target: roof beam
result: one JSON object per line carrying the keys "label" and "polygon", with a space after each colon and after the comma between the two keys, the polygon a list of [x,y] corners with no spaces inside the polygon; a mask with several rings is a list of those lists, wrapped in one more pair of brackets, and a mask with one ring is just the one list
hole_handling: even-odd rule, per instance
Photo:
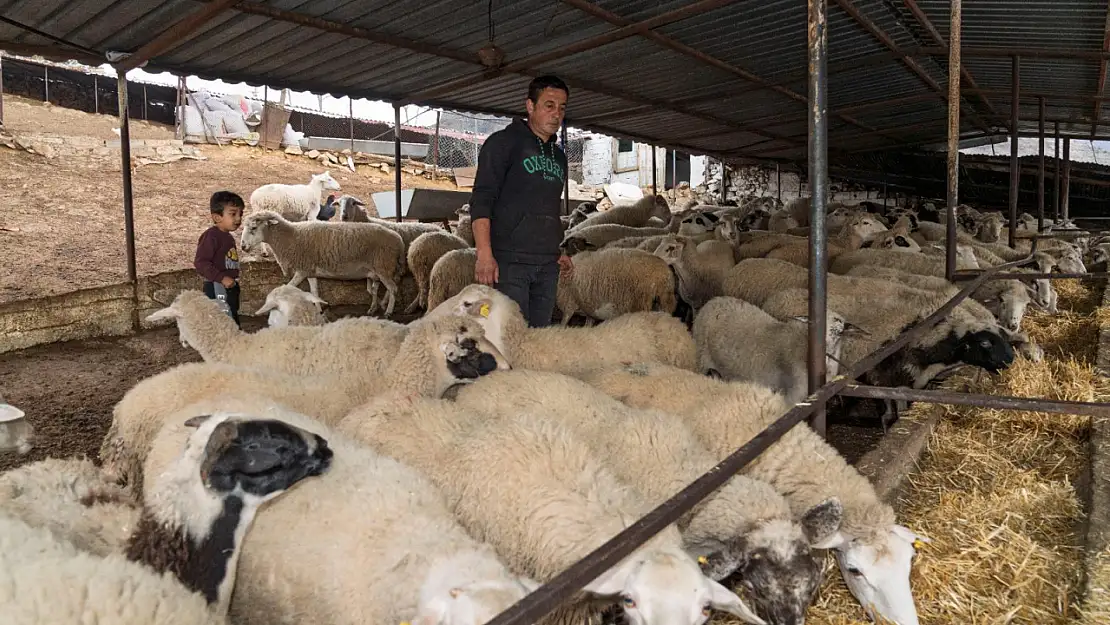
{"label": "roof beam", "polygon": [[[837,4],[858,24],[892,52],[899,52],[897,45],[884,31],[860,12],[850,0],[836,0]],[[900,61],[943,101],[947,103],[947,97],[944,89],[917,63],[912,58],[904,57]],[[975,124],[985,131],[990,131],[989,126],[976,114],[969,112],[968,116],[973,120]],[[943,53],[947,55],[947,47]]]}
{"label": "roof beam", "polygon": [[[1103,95],[1107,80],[1107,58],[1103,57],[1099,62],[1096,95],[1100,97]],[[1092,120],[1091,131],[1090,135],[1092,139],[1097,135],[1097,130],[1099,125],[1103,105],[1101,99],[1095,102],[1095,108]],[[1110,6],[1108,6],[1104,30],[1104,38],[1102,46],[1103,53],[1110,51]]]}
{"label": "roof beam", "polygon": [[240,0],[213,0],[199,10],[186,16],[145,44],[115,65],[118,72],[122,75],[171,48],[194,33],[204,25],[239,1]]}
{"label": "roof beam", "polygon": [[561,48],[522,59],[496,68],[492,68],[439,84],[401,101],[401,105],[416,104],[423,100],[435,98],[472,85],[477,82],[484,82],[521,69],[529,68],[613,43],[659,27],[710,11],[733,3],[738,0],[701,0],[692,4],[585,39]]}
{"label": "roof beam", "polygon": [[95,55],[71,48],[39,45],[4,41],[0,41],[0,49],[15,54],[29,56],[39,56],[61,62],[75,60],[93,66],[98,66],[106,62],[106,58],[100,55]]}
{"label": "roof beam", "polygon": [[[904,4],[911,12],[917,20],[920,25],[927,31],[934,42],[945,49],[947,55],[948,47],[948,43],[942,36],[925,13],[919,6],[915,0],[903,0]],[[961,63],[960,71],[961,79],[974,89],[978,89],[978,85],[965,65]],[[997,115],[997,111],[987,97],[981,93],[978,95],[992,115]]]}
{"label": "roof beam", "polygon": [[[539,74],[531,69],[536,65],[633,36],[641,30],[660,26],[728,4],[737,0],[703,0],[697,3],[582,41],[560,49],[526,58],[497,68],[486,69],[459,79],[455,79],[413,95],[401,98],[398,102],[402,105],[437,99],[455,90],[511,73],[532,76]],[[476,53],[464,52],[392,35],[388,35],[353,26],[276,8],[256,2],[244,0],[233,6],[237,11],[360,39],[475,65],[482,65]],[[623,92],[586,80],[565,76],[567,82],[585,89],[638,104],[645,110],[663,108],[700,119],[796,144],[805,144],[803,139],[782,136],[719,117],[694,111],[665,100],[648,98],[634,94]]]}
{"label": "roof beam", "polygon": [[[652,30],[648,30],[640,33],[640,35],[662,46],[695,59],[707,65],[737,76],[760,87],[769,89],[805,106],[809,103],[807,97],[784,86],[774,85],[754,73],[695,49],[672,38]],[[588,14],[620,27],[630,25],[631,21],[585,0],[559,0],[564,3],[574,7]],[[837,111],[831,111],[831,114],[850,124],[870,131],[875,129]]]}
{"label": "roof beam", "polygon": [[[1058,59],[1100,60],[1110,58],[1110,51],[1089,50],[1070,48],[1023,48],[992,46],[961,46],[961,58],[994,58],[1003,57],[1007,58],[1017,55],[1027,58]],[[947,56],[947,49],[938,47],[919,47],[902,50],[907,56]]]}

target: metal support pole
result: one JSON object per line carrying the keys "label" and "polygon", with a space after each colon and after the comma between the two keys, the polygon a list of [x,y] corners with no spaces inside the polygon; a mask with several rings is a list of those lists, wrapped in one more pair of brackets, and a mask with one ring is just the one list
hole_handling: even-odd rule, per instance
{"label": "metal support pole", "polygon": [[353,98],[348,95],[349,103],[349,129],[350,149],[352,158],[355,152],[354,126],[353,105]]}
{"label": "metal support pole", "polygon": [[1010,173],[1008,246],[1014,249],[1016,245],[1015,236],[1016,232],[1018,199],[1021,172],[1018,156],[1018,136],[1020,85],[1019,67],[1021,58],[1015,54],[1012,59],[1011,95],[1010,144]]}
{"label": "metal support pole", "polygon": [[776,163],[776,186],[777,200],[780,204],[782,201],[782,185],[781,168],[780,164]]}
{"label": "metal support pole", "polygon": [[1054,122],[1054,168],[1055,166],[1054,181],[1053,219],[1058,222],[1060,218],[1061,182],[1061,166],[1060,137],[1059,122]]}
{"label": "metal support pole", "polygon": [[437,111],[434,137],[433,140],[433,155],[432,159],[433,171],[433,180],[438,177],[439,142],[440,134],[440,121],[441,111]]}
{"label": "metal support pole", "polygon": [[[658,195],[657,184],[657,149],[654,143],[651,147],[652,153],[652,191],[653,195]],[[722,184],[724,184],[723,173],[722,171]]]}
{"label": "metal support pole", "polygon": [[143,84],[143,120],[148,122],[149,118],[148,115],[147,92],[147,88],[145,84]]}
{"label": "metal support pole", "polygon": [[[808,168],[810,176],[811,203],[809,248],[808,299],[808,392],[812,394],[825,385],[826,373],[826,306],[827,302],[826,281],[827,250],[826,243],[826,193],[828,169],[827,132],[828,121],[827,100],[827,8],[825,0],[808,0],[808,131]],[[811,425],[820,436],[826,436],[825,402],[821,402],[813,414]]]}
{"label": "metal support pole", "polygon": [[722,159],[721,163],[722,175],[722,184],[720,192],[720,201],[722,206],[727,199],[728,193],[728,186],[724,182],[728,177],[728,165]]}
{"label": "metal support pole", "polygon": [[126,242],[126,257],[128,277],[133,289],[134,304],[132,308],[132,324],[135,331],[140,330],[137,303],[137,272],[135,246],[135,235],[133,209],[133,194],[130,155],[129,110],[128,103],[128,84],[125,72],[119,72],[117,83],[119,118],[121,167],[125,234]]}
{"label": "metal support pole", "polygon": [[1044,232],[1045,192],[1045,120],[1046,105],[1045,98],[1042,96],[1038,98],[1039,112],[1039,158],[1038,181],[1038,232]]}
{"label": "metal support pole", "polygon": [[569,154],[567,134],[567,126],[565,118],[562,125],[561,134],[562,148],[567,159],[567,167],[564,173],[564,188],[563,215],[569,215]]}
{"label": "metal support pole", "polygon": [[1065,221],[1069,219],[1070,207],[1070,184],[1071,178],[1070,137],[1063,138],[1063,160],[1062,205],[1062,213],[1061,217]]}
{"label": "metal support pole", "polygon": [[94,97],[94,113],[99,115],[99,93],[98,78],[95,74],[93,75],[94,87],[93,93]]}
{"label": "metal support pole", "polygon": [[4,111],[3,104],[3,95],[4,91],[3,84],[3,63],[2,59],[4,54],[0,53],[0,126],[3,126]]}
{"label": "metal support pole", "polygon": [[401,157],[401,137],[400,133],[401,125],[401,110],[400,103],[394,103],[395,117],[394,161],[395,169],[395,219],[398,223],[402,221],[401,207],[402,207],[402,197],[401,188],[402,184]]}
{"label": "metal support pole", "polygon": [[959,168],[960,107],[962,0],[952,0],[950,8],[950,35],[949,48],[948,93],[947,178],[946,184],[947,200],[946,223],[946,263],[945,276],[949,282],[953,281],[956,269],[957,240],[956,231],[956,208],[958,204]]}
{"label": "metal support pole", "polygon": [[48,66],[44,66],[44,102],[49,103],[49,77]]}

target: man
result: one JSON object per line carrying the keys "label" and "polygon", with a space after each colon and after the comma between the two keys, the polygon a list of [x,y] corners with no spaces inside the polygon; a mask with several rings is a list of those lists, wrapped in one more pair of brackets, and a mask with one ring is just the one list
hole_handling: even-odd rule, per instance
{"label": "man", "polygon": [[470,212],[477,256],[475,270],[477,282],[493,286],[517,302],[530,328],[551,325],[560,271],[573,272],[572,260],[560,251],[563,230],[560,218],[561,198],[567,173],[567,158],[555,141],[563,120],[569,89],[562,80],[554,76],[542,76],[530,81],[526,103],[527,119],[514,118],[509,126],[490,135],[481,148],[470,203]]}

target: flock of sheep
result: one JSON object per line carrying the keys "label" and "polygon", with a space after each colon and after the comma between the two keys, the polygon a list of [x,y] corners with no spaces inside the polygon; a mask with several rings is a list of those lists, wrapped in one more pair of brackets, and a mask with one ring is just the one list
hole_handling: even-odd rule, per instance
{"label": "flock of sheep", "polygon": [[[139,381],[115,406],[98,467],[83,459],[47,459],[0,474],[0,600],[15,624],[56,622],[176,623],[480,625],[520,600],[711,468],[805,398],[807,199],[782,206],[770,198],[749,198],[735,206],[691,206],[675,212],[657,195],[599,212],[584,204],[567,218],[564,244],[577,269],[558,283],[562,325],[529,329],[517,304],[491,287],[474,284],[474,255],[465,206],[454,233],[430,224],[318,219],[324,178],[302,214],[253,206],[241,235],[244,252],[266,243],[292,282],[271,292],[257,314],[270,313],[270,327],[246,334],[200,291],[185,291],[149,318],[176,322],[181,341],[203,357]],[[617,618],[635,625],[700,625],[718,611],[754,624],[801,625],[822,580],[819,551],[832,550],[846,585],[871,618],[918,625],[909,574],[921,537],[900,523],[866,478],[803,422],[701,503],[584,588],[543,622],[592,624]],[[942,306],[958,288],[944,280],[943,227],[935,213],[865,204],[829,206],[829,377]],[[1020,329],[1028,304],[1055,311],[1055,294],[1049,280],[989,282],[930,332],[865,374],[868,384],[923,388],[961,365],[1003,370],[1020,354],[1040,359],[1040,350]],[[421,288],[410,308],[427,312],[407,325],[374,316],[325,320],[316,286],[317,278],[366,279],[374,304],[389,317],[406,272]],[[960,267],[995,265],[1029,254],[997,244],[1007,224],[999,216],[960,207]],[[1086,271],[1083,255],[1105,260],[1110,244],[1082,239],[1047,243],[1036,256],[1039,270]],[[0,453],[27,452],[24,440],[0,446]],[[567,325],[575,313],[591,320],[584,326]]]}

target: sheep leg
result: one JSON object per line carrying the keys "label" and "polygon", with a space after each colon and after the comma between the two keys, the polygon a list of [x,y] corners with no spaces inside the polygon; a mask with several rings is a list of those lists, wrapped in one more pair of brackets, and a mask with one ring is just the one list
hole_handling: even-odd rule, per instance
{"label": "sheep leg", "polygon": [[384,318],[389,318],[392,314],[395,306],[396,294],[398,287],[397,282],[391,278],[380,276],[379,281],[384,285],[387,292],[387,302],[384,314]]}
{"label": "sheep leg", "polygon": [[[289,286],[298,287],[307,277],[308,279],[308,274],[300,270],[295,270],[292,278],[288,283]],[[310,278],[310,288],[312,287],[313,283]],[[316,295],[315,289],[313,289],[313,294]]]}
{"label": "sheep leg", "polygon": [[367,276],[367,290],[370,294],[371,298],[371,303],[367,314],[373,315],[379,306],[378,285],[378,278],[374,275]]}
{"label": "sheep leg", "polygon": [[421,307],[426,307],[427,290],[428,292],[427,284],[422,284],[422,280],[416,280],[418,293],[416,297],[403,312],[406,314],[411,314]]}
{"label": "sheep leg", "polygon": [[308,277],[309,287],[310,285],[310,291],[314,296],[319,297],[318,286],[318,279],[315,277]]}

